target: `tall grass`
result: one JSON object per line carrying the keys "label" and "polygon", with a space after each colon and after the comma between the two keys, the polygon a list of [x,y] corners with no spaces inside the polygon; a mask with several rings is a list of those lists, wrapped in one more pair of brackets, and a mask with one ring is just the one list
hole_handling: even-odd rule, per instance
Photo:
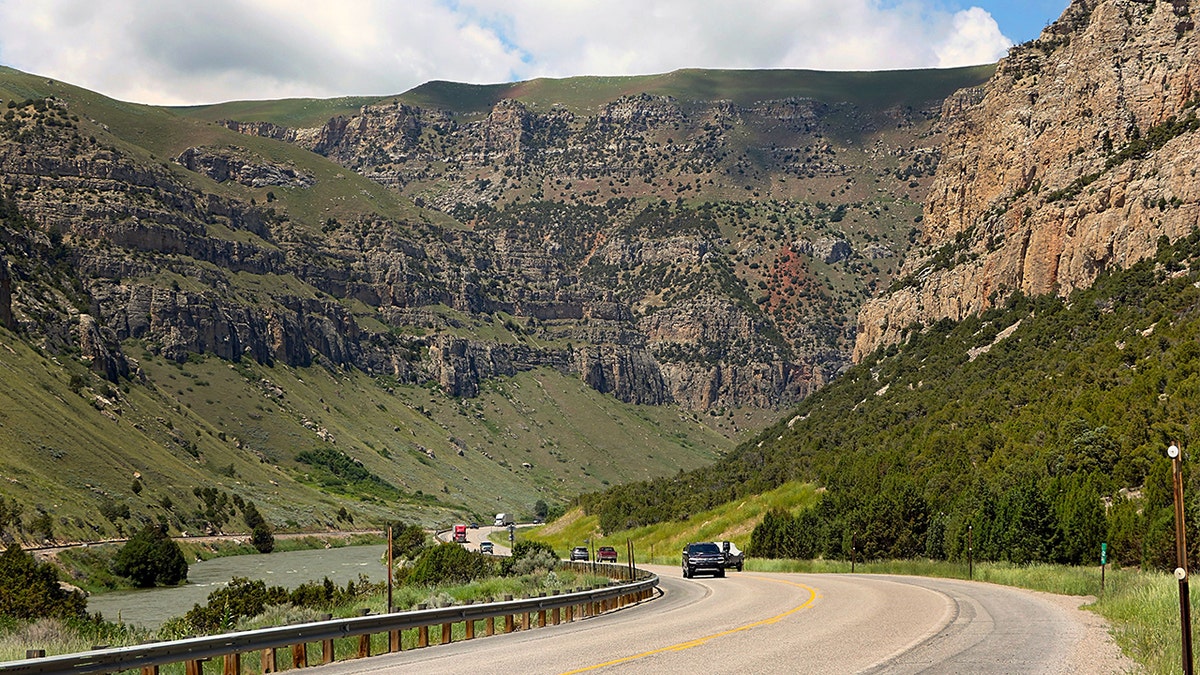
{"label": "tall grass", "polygon": [[[86,652],[97,646],[120,647],[182,638],[186,636],[172,633],[171,622],[167,622],[162,630],[156,632],[108,622],[86,619],[72,620],[43,619],[32,622],[0,621],[0,662],[23,660],[28,649],[44,649],[48,655]],[[565,569],[548,570],[540,569],[522,576],[488,578],[462,585],[428,586],[399,586],[393,589],[392,610],[398,611],[500,601],[509,598],[533,597],[540,593],[569,592],[578,588],[594,588],[607,585],[607,578]],[[372,614],[382,614],[388,611],[386,592],[381,592],[335,606],[316,609],[285,605],[268,607],[261,615],[240,620],[235,629],[246,630],[321,620],[326,614],[341,618],[360,616],[365,610]],[[348,643],[338,646],[338,659],[347,658],[358,646]],[[416,631],[403,637],[407,649],[416,645]],[[455,626],[456,640],[462,637],[464,627]],[[257,655],[247,654],[248,663],[256,663]],[[373,640],[385,645],[386,637],[375,636]],[[373,654],[385,648],[376,645]],[[164,673],[177,671],[165,668]]]}

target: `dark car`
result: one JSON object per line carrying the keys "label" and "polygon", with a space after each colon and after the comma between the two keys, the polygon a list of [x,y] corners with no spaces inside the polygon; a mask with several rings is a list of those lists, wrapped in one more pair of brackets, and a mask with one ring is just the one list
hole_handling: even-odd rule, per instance
{"label": "dark car", "polygon": [[615,548],[610,546],[602,546],[597,549],[597,561],[602,562],[617,562],[617,552]]}
{"label": "dark car", "polygon": [[570,561],[588,561],[590,558],[588,548],[584,546],[578,546],[573,548],[570,554]]}
{"label": "dark car", "polygon": [[724,556],[720,548],[713,542],[695,542],[685,545],[682,554],[682,570],[684,578],[690,578],[699,572],[708,572],[717,577],[725,577]]}

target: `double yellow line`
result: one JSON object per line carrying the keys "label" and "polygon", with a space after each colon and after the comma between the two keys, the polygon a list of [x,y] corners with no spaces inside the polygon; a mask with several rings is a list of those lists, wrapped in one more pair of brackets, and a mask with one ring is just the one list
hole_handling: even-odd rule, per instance
{"label": "double yellow line", "polygon": [[758,627],[773,624],[787,617],[810,607],[820,596],[817,590],[809,586],[784,580],[758,576],[751,576],[750,578],[793,586],[809,591],[809,598],[802,604],[772,617],[713,634],[688,641],[574,670],[568,671],[561,675],[572,675],[596,670],[629,662],[667,652],[678,652],[704,644],[713,639],[752,629]]}

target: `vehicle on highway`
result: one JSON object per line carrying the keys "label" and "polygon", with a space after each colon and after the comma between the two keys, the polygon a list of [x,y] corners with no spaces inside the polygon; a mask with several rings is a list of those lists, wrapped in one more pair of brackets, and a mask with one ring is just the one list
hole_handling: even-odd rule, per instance
{"label": "vehicle on highway", "polygon": [[739,571],[743,571],[744,561],[744,553],[731,542],[727,541],[714,541],[722,551],[724,557],[724,561],[723,565],[725,569],[735,568]]}
{"label": "vehicle on highway", "polygon": [[488,541],[484,541],[480,543],[479,552],[485,554],[493,554],[494,550],[494,546],[492,542]]}
{"label": "vehicle on highway", "polygon": [[708,572],[717,577],[725,577],[724,555],[715,542],[692,542],[685,546],[682,553],[682,570],[684,578],[691,578],[699,572]]}
{"label": "vehicle on highway", "polygon": [[467,524],[455,524],[453,530],[453,541],[457,543],[467,543]]}
{"label": "vehicle on highway", "polygon": [[587,547],[583,546],[578,546],[573,548],[570,554],[570,561],[587,561],[591,558]]}
{"label": "vehicle on highway", "polygon": [[597,549],[596,557],[598,562],[617,562],[618,558],[616,548],[609,546],[602,546]]}

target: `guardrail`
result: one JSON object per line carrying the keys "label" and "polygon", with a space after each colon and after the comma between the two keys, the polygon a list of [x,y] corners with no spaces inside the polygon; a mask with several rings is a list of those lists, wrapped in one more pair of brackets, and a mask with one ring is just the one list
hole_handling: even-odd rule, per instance
{"label": "guardrail", "polygon": [[106,673],[139,668],[144,675],[156,675],[162,665],[184,663],[186,675],[201,675],[204,661],[223,659],[222,673],[232,675],[241,672],[241,654],[260,652],[261,673],[277,672],[282,666],[276,650],[290,648],[292,668],[310,666],[309,644],[321,644],[321,664],[334,662],[334,639],[359,637],[358,650],[353,659],[371,656],[371,635],[388,634],[388,653],[401,651],[401,631],[417,630],[417,648],[431,646],[430,628],[440,627],[440,645],[451,642],[453,623],[465,623],[465,639],[475,639],[476,622],[485,621],[484,633],[488,636],[588,618],[651,598],[658,583],[658,576],[622,565],[562,563],[567,566],[626,579],[601,588],[533,598],[341,619],[127,647],[100,649],[89,652],[0,663],[0,673],[39,675],[55,673]]}

